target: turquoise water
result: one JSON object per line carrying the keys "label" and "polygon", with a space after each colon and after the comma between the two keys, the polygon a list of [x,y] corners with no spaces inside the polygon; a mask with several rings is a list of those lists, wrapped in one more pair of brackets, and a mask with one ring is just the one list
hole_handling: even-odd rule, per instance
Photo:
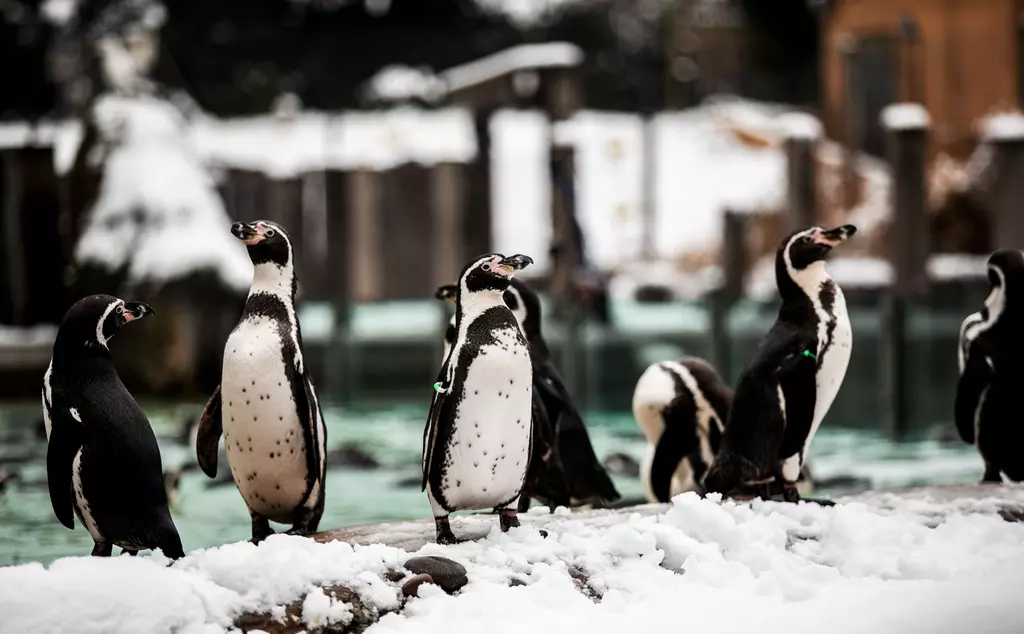
{"label": "turquoise water", "polygon": [[[419,488],[419,461],[426,406],[403,406],[370,410],[326,409],[330,448],[353,444],[382,464],[377,470],[331,469],[328,475],[326,510],[320,528],[325,529],[375,522],[430,517],[429,504]],[[89,554],[93,543],[82,526],[70,532],[53,517],[46,488],[45,442],[34,435],[31,428],[39,415],[38,402],[0,407],[0,471],[15,469],[21,475],[0,503],[0,565],[30,561],[49,562],[61,556]],[[980,480],[981,464],[973,449],[950,439],[949,426],[939,426],[933,437],[895,445],[871,431],[828,428],[827,420],[815,440],[809,465],[817,482],[847,476],[867,480],[851,486],[885,488],[922,484],[966,483]],[[250,526],[247,511],[233,484],[211,487],[202,472],[193,469],[182,477],[179,506],[173,511],[186,551],[250,538]],[[630,413],[601,413],[588,416],[592,439],[600,458],[619,451],[639,461],[645,447]],[[160,441],[165,470],[194,462],[193,450],[177,440],[185,417],[199,413],[202,404],[169,406],[144,403]],[[642,496],[638,479],[617,474],[614,481],[625,499]],[[834,483],[815,492],[821,495],[843,493],[852,483]],[[402,480],[415,482],[400,487]]]}

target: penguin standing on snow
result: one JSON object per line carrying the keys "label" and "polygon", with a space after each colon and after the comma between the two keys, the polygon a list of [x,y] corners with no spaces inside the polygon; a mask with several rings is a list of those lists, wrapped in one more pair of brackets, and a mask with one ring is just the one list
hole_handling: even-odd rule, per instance
{"label": "penguin standing on snow", "polygon": [[740,376],[720,448],[704,479],[705,491],[728,494],[739,488],[781,482],[784,500],[794,502],[801,498],[796,486],[812,439],[838,392],[846,372],[852,348],[852,332],[843,292],[826,272],[825,261],[833,248],[847,240],[857,230],[851,224],[828,230],[816,227],[796,232],[785,239],[777,251],[775,263],[777,284],[782,303],[777,320]]}
{"label": "penguin standing on snow", "polygon": [[231,232],[245,244],[254,267],[254,280],[240,320],[225,344],[221,382],[204,409],[196,439],[197,458],[203,471],[211,478],[217,477],[218,440],[223,432],[230,472],[249,510],[252,523],[252,539],[256,544],[273,533],[269,521],[293,525],[287,533],[305,535],[316,531],[324,509],[326,428],[312,381],[304,361],[301,334],[294,304],[296,285],[293,250],[289,238],[279,225],[265,221],[232,224]]}
{"label": "penguin standing on snow", "polygon": [[1024,366],[1020,362],[1024,349],[1024,334],[1019,327],[1024,313],[1024,254],[1017,250],[1000,250],[992,254],[988,261],[988,274],[991,290],[982,309],[964,320],[959,339],[959,363],[960,371],[955,400],[955,421],[959,434],[964,441],[977,447],[986,465],[982,482],[1001,482],[1001,471],[1014,481],[1024,480],[1024,432],[1013,413],[1019,409],[1019,391],[1024,382]]}
{"label": "penguin standing on snow", "polygon": [[48,442],[46,463],[49,493],[55,515],[66,528],[74,529],[73,514],[77,516],[94,540],[93,556],[110,556],[114,545],[134,556],[141,549],[161,549],[166,556],[176,559],[184,555],[181,542],[169,511],[160,453],[155,435],[143,410],[123,385],[112,362],[107,343],[124,324],[154,313],[148,305],[99,294],[81,299],[67,311],[56,336],[51,361],[43,379],[42,404]]}
{"label": "penguin standing on snow", "polygon": [[529,466],[531,447],[532,370],[528,345],[516,318],[502,299],[513,275],[533,262],[528,256],[491,254],[479,257],[467,264],[460,276],[456,301],[456,339],[439,373],[425,431],[422,461],[422,488],[426,490],[434,514],[438,544],[456,542],[448,517],[453,511],[493,509],[498,512],[502,532],[519,525],[516,508]]}
{"label": "penguin standing on snow", "polygon": [[640,475],[646,498],[651,502],[668,502],[673,497],[686,491],[699,491],[702,477],[712,463],[719,448],[733,394],[710,364],[696,357],[684,357],[680,360],[652,364],[641,376],[634,391],[632,406],[634,416],[648,443],[648,450],[640,466]]}

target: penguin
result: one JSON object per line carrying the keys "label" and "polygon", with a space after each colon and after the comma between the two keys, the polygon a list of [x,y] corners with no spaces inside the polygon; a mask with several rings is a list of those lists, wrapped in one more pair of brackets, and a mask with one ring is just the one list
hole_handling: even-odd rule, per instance
{"label": "penguin", "polygon": [[221,381],[203,411],[195,441],[199,466],[210,479],[217,476],[218,443],[223,431],[228,465],[235,483],[248,508],[252,524],[252,541],[257,544],[273,533],[269,521],[292,525],[289,534],[307,535],[316,531],[324,509],[326,469],[326,428],[320,406],[304,356],[300,328],[294,304],[296,289],[295,260],[291,241],[281,225],[265,220],[250,223],[236,222],[230,227],[233,235],[245,244],[254,268],[254,279],[240,319],[225,343]]}
{"label": "penguin", "polygon": [[454,511],[496,509],[502,533],[518,525],[517,506],[530,462],[532,434],[531,414],[533,393],[530,351],[521,327],[502,297],[514,275],[533,262],[527,255],[488,254],[471,260],[461,271],[456,299],[456,338],[438,374],[423,440],[421,489],[426,491],[434,515],[437,543],[446,544],[458,542],[449,525],[449,515]]}
{"label": "penguin", "polygon": [[1024,352],[1024,336],[1018,327],[1024,312],[1024,255],[1018,250],[998,250],[991,255],[987,264],[987,273],[991,289],[982,309],[965,319],[960,330],[958,352],[959,375],[954,403],[955,425],[962,440],[977,447],[984,463],[983,483],[1002,483],[1002,472],[1013,481],[1024,481],[1024,433],[1010,414],[1017,409],[1017,391],[1024,382],[1024,367],[1018,362]]}
{"label": "penguin", "polygon": [[826,271],[825,262],[832,249],[849,239],[857,231],[853,225],[844,225],[830,230],[814,227],[794,232],[782,241],[775,258],[776,281],[782,303],[777,319],[740,375],[719,450],[704,479],[704,491],[728,494],[738,488],[781,483],[783,500],[791,502],[799,501],[800,494],[796,486],[813,437],[841,387],[852,350],[852,331],[843,293]]}
{"label": "penguin", "polygon": [[141,549],[161,549],[168,558],[176,559],[184,556],[181,541],[169,510],[158,443],[146,415],[122,383],[112,361],[108,346],[111,338],[125,324],[155,312],[146,303],[125,301],[108,295],[94,295],[81,299],[68,310],[55,337],[52,358],[43,379],[42,400],[44,424],[48,440],[46,464],[49,494],[56,518],[66,527],[73,530],[75,514],[94,540],[93,556],[110,557],[114,544],[133,556]]}
{"label": "penguin", "polygon": [[[538,391],[534,388],[531,401],[532,446],[530,463],[524,487],[517,508],[520,513],[528,510],[531,498],[554,509],[559,506],[570,507],[571,501],[567,478],[559,455],[554,428],[546,413]],[[517,278],[512,278],[511,287],[503,293],[503,301],[512,311],[521,329],[525,318],[525,312],[517,287],[522,288],[526,285]],[[450,284],[439,287],[435,294],[435,298],[455,303],[459,285]],[[446,358],[455,340],[455,314],[453,314],[445,332],[444,353]]]}
{"label": "penguin", "polygon": [[640,477],[648,502],[668,502],[673,497],[687,491],[700,491],[700,482],[719,448],[733,394],[711,365],[698,357],[687,356],[678,360],[652,364],[641,376],[634,391],[632,406],[634,417],[649,445],[640,467]]}

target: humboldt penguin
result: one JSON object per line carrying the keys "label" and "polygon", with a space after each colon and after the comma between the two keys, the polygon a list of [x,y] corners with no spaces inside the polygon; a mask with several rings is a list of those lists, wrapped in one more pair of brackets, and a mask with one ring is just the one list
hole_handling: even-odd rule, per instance
{"label": "humboldt penguin", "polygon": [[56,518],[66,527],[73,530],[75,514],[94,540],[93,556],[110,556],[114,545],[133,556],[142,549],[159,549],[173,560],[185,555],[169,510],[158,441],[143,410],[122,383],[110,355],[109,342],[122,326],[154,312],[146,303],[125,301],[108,295],[93,295],[80,300],[67,311],[55,337],[52,359],[43,379],[42,402],[44,423],[48,441],[46,465],[49,494]]}
{"label": "humboldt penguin", "polygon": [[197,458],[202,469],[211,479],[217,476],[218,441],[223,432],[228,464],[237,487],[248,508],[252,523],[252,541],[258,543],[273,533],[269,521],[292,525],[289,534],[307,535],[316,531],[325,507],[326,429],[321,409],[303,353],[301,333],[295,307],[296,280],[294,251],[289,237],[280,225],[265,220],[250,223],[236,222],[231,227],[232,234],[245,244],[254,268],[253,281],[240,320],[228,338],[224,350],[221,384],[217,387],[202,413],[196,441]]}
{"label": "humboldt penguin", "polygon": [[843,292],[827,273],[825,262],[832,249],[849,239],[857,229],[851,225],[844,225],[830,230],[814,227],[795,232],[782,241],[775,258],[776,281],[782,303],[777,319],[740,375],[720,448],[704,479],[704,491],[729,494],[736,489],[781,482],[784,500],[794,502],[801,498],[796,486],[812,440],[840,388],[846,372],[852,348],[852,332]]}

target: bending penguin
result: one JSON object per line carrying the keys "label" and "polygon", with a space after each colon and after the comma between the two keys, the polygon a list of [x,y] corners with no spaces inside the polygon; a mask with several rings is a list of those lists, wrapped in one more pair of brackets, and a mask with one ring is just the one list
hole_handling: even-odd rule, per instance
{"label": "bending penguin", "polygon": [[648,449],[639,468],[646,499],[651,502],[667,502],[680,493],[700,490],[700,483],[719,448],[733,393],[710,364],[698,357],[684,357],[679,360],[652,364],[641,376],[634,391],[632,406],[634,416],[648,443]]}
{"label": "bending penguin", "polygon": [[170,514],[158,444],[145,413],[120,380],[108,348],[109,341],[123,325],[155,312],[147,305],[106,295],[93,295],[80,300],[67,311],[56,336],[51,362],[43,378],[42,404],[48,444],[46,465],[49,493],[55,515],[64,526],[73,530],[75,514],[94,540],[93,556],[110,556],[114,545],[132,555],[143,549],[160,549],[173,560],[184,556],[181,541]]}
{"label": "bending penguin", "polygon": [[[556,432],[546,413],[538,391],[534,388],[531,401],[532,446],[530,463],[518,506],[518,513],[528,510],[531,498],[552,508],[571,505],[568,483],[560,458],[555,436]],[[504,292],[503,300],[516,317],[518,324],[522,327],[525,310],[516,288],[525,288],[525,284],[517,278],[513,278],[509,289]],[[458,285],[444,285],[437,289],[434,297],[454,303],[457,297]],[[447,356],[455,340],[455,317],[453,313],[445,334],[444,356]]]}
{"label": "bending penguin", "polygon": [[966,442],[976,446],[984,462],[985,468],[982,482],[1002,482],[1002,472],[1013,481],[1024,481],[1024,432],[1013,414],[1018,408],[1020,386],[1024,384],[1024,366],[1019,362],[1024,351],[1024,336],[1020,329],[1024,291],[1024,254],[1017,250],[998,250],[989,257],[987,269],[991,290],[982,309],[965,319],[960,330],[958,357],[960,372],[955,399],[955,423],[960,436]]}
{"label": "bending penguin", "polygon": [[728,494],[739,488],[781,483],[783,498],[791,503],[801,499],[796,484],[804,464],[811,441],[840,388],[846,372],[852,348],[852,332],[843,293],[826,271],[825,260],[834,247],[846,241],[857,229],[851,225],[844,225],[830,230],[814,227],[793,233],[782,242],[775,258],[776,280],[782,303],[777,320],[756,351],[739,378],[720,449],[704,480],[704,491]]}
{"label": "bending penguin", "polygon": [[294,304],[296,285],[293,250],[288,236],[280,226],[267,220],[250,223],[235,222],[231,228],[233,235],[244,243],[254,267],[253,282],[241,318],[225,344],[221,382],[204,409],[197,434],[196,448],[199,465],[211,479],[217,476],[218,440],[223,433],[230,472],[248,508],[252,522],[252,541],[258,543],[273,533],[269,521],[293,525],[288,534],[306,535],[316,531],[325,506],[326,429],[314,385],[304,361],[301,333]]}
{"label": "bending penguin", "polygon": [[528,256],[491,254],[476,258],[465,266],[460,276],[456,300],[456,339],[439,373],[424,435],[422,462],[422,488],[427,491],[435,520],[437,542],[443,544],[457,542],[447,517],[454,511],[492,509],[498,512],[502,532],[519,525],[516,506],[522,490],[530,460],[531,440],[532,370],[527,342],[512,312],[504,302],[502,297],[513,275],[533,262]]}

